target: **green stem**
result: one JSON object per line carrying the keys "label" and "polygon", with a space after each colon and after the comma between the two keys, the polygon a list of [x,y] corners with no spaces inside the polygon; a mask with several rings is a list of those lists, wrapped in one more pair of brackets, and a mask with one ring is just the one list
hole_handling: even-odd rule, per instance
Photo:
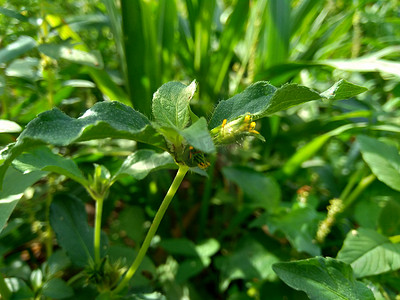
{"label": "green stem", "polygon": [[101,226],[102,214],[104,199],[104,197],[97,197],[96,202],[95,226],[94,237],[94,253],[95,265],[99,265],[100,263],[101,257],[100,252],[101,254],[101,248],[100,250],[101,244]]}
{"label": "green stem", "polygon": [[0,274],[0,291],[1,299],[5,300],[9,300],[11,296],[11,292],[6,283],[4,279],[3,275]]}
{"label": "green stem", "polygon": [[370,174],[369,176],[364,177],[353,191],[346,199],[342,199],[344,204],[346,208],[350,206],[365,189],[376,179],[376,176],[374,174]]}
{"label": "green stem", "polygon": [[150,228],[140,249],[134,261],[126,273],[124,278],[122,280],[114,290],[113,293],[117,293],[121,291],[129,282],[137,270],[145,256],[152,240],[168,207],[170,203],[181,183],[184,177],[189,169],[189,167],[185,166],[180,166],[174,180],[171,185],[155,216]]}

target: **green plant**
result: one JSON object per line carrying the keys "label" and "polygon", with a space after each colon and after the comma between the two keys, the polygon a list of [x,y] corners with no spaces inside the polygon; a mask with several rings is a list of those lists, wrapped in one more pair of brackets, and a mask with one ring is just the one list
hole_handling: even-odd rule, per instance
{"label": "green plant", "polygon": [[[142,262],[166,210],[179,187],[186,173],[191,170],[202,175],[206,175],[205,169],[210,166],[216,148],[243,141],[248,135],[265,140],[256,129],[255,121],[290,107],[313,100],[322,99],[333,100],[349,98],[362,92],[366,89],[341,80],[325,92],[319,93],[306,87],[295,84],[287,84],[279,88],[274,87],[266,82],[257,82],[230,99],[221,101],[215,109],[209,122],[203,117],[196,116],[190,109],[190,102],[196,90],[196,82],[187,85],[177,82],[169,82],[160,87],[153,96],[152,109],[154,120],[150,121],[142,114],[119,102],[99,102],[77,119],[71,118],[57,109],[46,111],[30,122],[14,144],[10,144],[3,152],[4,161],[0,168],[0,180],[5,183],[14,172],[14,168],[25,173],[40,174],[57,173],[68,177],[84,187],[96,203],[96,210],[93,234],[85,221],[82,204],[73,198],[63,201],[59,199],[54,200],[50,207],[50,223],[55,232],[60,245],[75,264],[84,269],[69,280],[69,285],[82,278],[95,285],[99,293],[98,299],[106,299],[115,297],[124,291]],[[126,174],[142,180],[150,172],[160,168],[177,168],[178,172],[156,214],[137,256],[126,272],[119,262],[111,262],[106,255],[108,239],[101,231],[101,225],[103,206],[113,184]],[[105,138],[118,138],[132,140],[148,144],[166,152],[161,153],[151,150],[141,149],[128,156],[122,164],[113,174],[104,166],[96,165],[92,176],[86,177],[73,160],[55,153],[43,145],[63,147],[79,142]],[[45,271],[35,272],[41,279],[32,279],[35,283],[32,293],[38,298],[43,292],[44,297],[59,284],[66,294],[70,293],[65,282],[58,278],[56,283]],[[0,221],[3,226],[16,204],[15,201],[1,206],[9,213],[2,214]],[[2,280],[0,286],[3,297],[7,298],[10,292]],[[23,292],[15,286],[11,292],[19,293]]]}

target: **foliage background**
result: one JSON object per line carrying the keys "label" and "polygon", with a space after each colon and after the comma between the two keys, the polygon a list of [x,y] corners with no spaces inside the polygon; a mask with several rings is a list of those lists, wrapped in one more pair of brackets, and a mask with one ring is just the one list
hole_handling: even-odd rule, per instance
{"label": "foliage background", "polygon": [[[323,91],[342,78],[368,88],[368,92],[354,98],[333,103],[311,102],[262,120],[258,129],[267,139],[266,144],[256,140],[244,140],[239,145],[222,149],[209,169],[207,178],[192,174],[185,180],[158,233],[159,239],[149,253],[136,287],[138,291],[158,290],[171,299],[300,299],[306,295],[292,289],[279,280],[271,266],[274,262],[308,258],[318,255],[336,257],[348,233],[361,226],[388,237],[399,236],[399,184],[387,185],[368,162],[358,142],[359,133],[376,138],[398,150],[400,85],[399,4],[397,0],[380,1],[266,0],[209,1],[179,0],[143,1],[43,1],[23,0],[4,3],[0,9],[0,81],[1,119],[11,120],[23,127],[39,113],[56,106],[75,118],[98,101],[118,100],[150,116],[152,95],[161,84],[173,80],[189,83],[196,78],[199,90],[191,102],[194,113],[208,116],[219,100],[229,98],[255,81],[266,80],[278,86],[288,82],[299,83]],[[49,205],[54,199],[77,198],[84,203],[91,223],[93,218],[93,202],[82,187],[60,176],[39,174],[35,179],[19,179],[21,199],[0,239],[1,272],[7,276],[17,276],[33,287],[32,271],[42,266],[52,248],[58,249],[56,238],[49,246]],[[140,245],[146,230],[172,178],[173,172],[159,171],[140,181],[126,177],[113,187],[105,205],[104,227],[116,256]],[[121,140],[103,140],[60,149],[63,154],[73,158],[86,173],[92,173],[93,163],[103,164],[110,170],[116,170],[123,158],[143,145]],[[391,299],[399,294],[398,271],[393,267],[389,273],[369,274],[363,279],[374,292],[377,299]],[[350,198],[349,205],[331,222],[332,230],[322,243],[314,242],[319,222],[326,218],[329,200]],[[15,140],[18,134],[5,129],[0,137],[3,146]],[[379,177],[357,191],[360,182],[372,173]],[[64,270],[63,279],[71,278],[75,273],[74,267]],[[40,182],[24,190],[39,178]]]}

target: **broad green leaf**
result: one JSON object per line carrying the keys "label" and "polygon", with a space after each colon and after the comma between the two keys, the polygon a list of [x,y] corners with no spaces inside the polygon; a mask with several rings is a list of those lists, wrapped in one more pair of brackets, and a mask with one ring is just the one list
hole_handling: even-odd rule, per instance
{"label": "broad green leaf", "polygon": [[27,153],[21,155],[13,162],[13,166],[17,169],[24,173],[29,173],[33,171],[41,171],[54,172],[59,174],[64,175],[71,179],[76,181],[84,186],[88,186],[87,180],[79,169],[75,162],[71,159],[64,157],[54,153],[47,147],[43,146],[43,147],[36,148]]}
{"label": "broad green leaf", "polygon": [[187,142],[196,149],[205,153],[215,153],[216,149],[209,132],[205,118],[202,117],[189,127],[179,131],[180,135],[184,137]]}
{"label": "broad green leaf", "polygon": [[97,68],[102,69],[104,65],[100,55],[98,52],[87,52],[63,45],[55,44],[42,44],[38,46],[38,50],[44,54],[52,58],[57,60],[61,59],[65,59],[72,62]]}
{"label": "broad green leaf", "polygon": [[352,84],[342,79],[326,92],[320,94],[307,87],[294,84],[286,84],[279,88],[276,88],[266,82],[261,81],[253,84],[240,93],[229,99],[221,101],[216,108],[210,121],[209,128],[212,129],[220,125],[224,119],[230,121],[246,114],[251,114],[253,119],[261,118],[296,105],[310,101],[328,97],[333,100],[344,99],[340,97],[352,97],[366,90],[366,89]]}
{"label": "broad green leaf", "polygon": [[395,235],[400,233],[400,204],[398,200],[390,199],[384,202],[384,206],[377,209],[380,213],[379,220],[379,227],[382,231],[385,236],[390,236]]}
{"label": "broad green leaf", "polygon": [[315,209],[310,207],[297,207],[292,209],[289,213],[281,213],[274,215],[269,215],[267,212],[250,224],[251,228],[255,226],[260,227],[267,225],[273,235],[278,230],[282,231],[293,247],[299,252],[305,252],[313,256],[321,255],[321,248],[315,243],[314,239],[319,223],[323,217],[319,215]]}
{"label": "broad green leaf", "polygon": [[42,288],[42,293],[43,295],[52,299],[62,299],[66,298],[71,297],[75,294],[73,290],[70,286],[69,287],[65,281],[59,278],[54,278],[44,283],[44,284]]}
{"label": "broad green leaf", "polygon": [[397,271],[400,267],[400,244],[394,244],[386,237],[371,229],[359,228],[348,233],[342,248],[336,258],[351,265],[357,277],[361,277],[375,275],[391,271]]}
{"label": "broad green leaf", "polygon": [[273,177],[269,177],[263,174],[246,167],[225,167],[222,171],[225,178],[234,182],[240,187],[248,198],[248,202],[245,203],[252,207],[264,208],[269,211],[273,211],[279,204],[281,197],[281,193],[280,188],[276,181]]}
{"label": "broad green leaf", "polygon": [[275,255],[271,253],[261,244],[252,238],[244,238],[239,243],[236,249],[228,255],[224,256],[220,256],[215,259],[216,268],[220,270],[221,274],[220,289],[223,291],[227,289],[232,280],[243,279],[247,281],[262,280],[275,280],[276,276],[271,268],[273,264],[280,260]]}
{"label": "broad green leaf", "polygon": [[6,173],[3,182],[4,186],[0,193],[0,232],[2,231],[7,221],[19,200],[23,196],[23,192],[30,186],[47,174],[46,172],[37,171],[27,174],[23,174],[11,167]]}
{"label": "broad green leaf", "polygon": [[367,88],[356,85],[351,83],[344,80],[341,80],[336,83],[330,88],[321,94],[321,96],[326,98],[330,100],[335,100],[346,99],[354,96],[355,95],[362,93],[368,90],[367,89]]}
{"label": "broad green leaf", "polygon": [[397,191],[400,191],[400,155],[398,150],[395,146],[389,145],[378,140],[377,139],[362,135],[359,135],[357,138],[363,158],[369,166],[378,179]]}
{"label": "broad green leaf", "polygon": [[[74,197],[64,195],[63,198],[57,198],[53,200],[50,209],[50,222],[53,229],[56,234],[59,245],[63,248],[71,259],[72,263],[80,267],[88,266],[89,261],[93,261],[93,233],[94,229],[88,226],[87,217],[84,205],[81,201]],[[106,251],[108,243],[107,235],[102,232],[101,239],[101,250],[103,256]]]}
{"label": "broad green leaf", "polygon": [[174,161],[171,155],[167,152],[157,153],[152,150],[143,149],[135,152],[127,157],[120,168],[113,177],[113,181],[124,175],[130,175],[136,179],[140,180],[144,178],[152,171],[160,169],[173,169],[178,168]]}
{"label": "broad green leaf", "polygon": [[274,264],[272,268],[281,279],[292,288],[306,292],[309,298],[313,300],[335,300],[339,299],[354,300],[374,300],[373,292],[365,286],[362,282],[355,280],[351,267],[345,263],[332,258],[315,257],[315,258],[290,262],[283,262]]}
{"label": "broad green leaf", "polygon": [[13,133],[22,131],[21,125],[20,127],[17,123],[16,123],[12,121],[6,120],[0,120],[0,133]]}
{"label": "broad green leaf", "polygon": [[8,45],[2,49],[0,51],[0,64],[6,63],[15,58],[23,54],[32,49],[36,46],[36,41],[32,38],[28,36],[20,36],[16,41]]}
{"label": "broad green leaf", "polygon": [[160,127],[170,127],[180,129],[184,129],[187,125],[190,119],[190,114],[189,103],[193,96],[196,90],[196,82],[194,81],[189,85],[187,86],[179,82],[169,82],[161,86],[154,94],[153,98],[152,109],[155,120]]}
{"label": "broad green leaf", "polygon": [[16,143],[10,146],[4,163],[0,168],[0,182],[1,182],[5,172],[12,161],[25,150],[44,144],[51,144],[61,146],[65,146],[75,142],[106,138],[117,138],[135,140],[165,148],[164,140],[154,129],[147,118],[133,109],[118,102],[101,102],[95,104],[92,108],[86,111],[84,115],[76,119],[69,117],[56,108],[41,114],[29,123],[25,129],[18,138]]}

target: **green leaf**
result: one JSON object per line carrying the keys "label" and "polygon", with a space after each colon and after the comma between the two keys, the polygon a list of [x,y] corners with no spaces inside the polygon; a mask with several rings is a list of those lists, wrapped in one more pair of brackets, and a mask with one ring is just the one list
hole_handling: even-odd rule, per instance
{"label": "green leaf", "polygon": [[351,265],[357,277],[361,277],[380,274],[385,272],[398,270],[400,267],[400,244],[394,244],[386,237],[371,229],[359,228],[348,233],[343,245],[337,256],[338,259]]}
{"label": "green leaf", "polygon": [[13,162],[13,166],[17,169],[26,174],[35,171],[44,171],[57,173],[68,177],[76,181],[84,186],[88,186],[88,182],[81,171],[79,169],[75,162],[71,159],[66,158],[54,153],[47,147],[43,146],[32,150],[28,153],[25,153],[21,155]]}
{"label": "green leaf", "polygon": [[66,298],[71,297],[74,295],[73,289],[69,286],[67,284],[65,281],[59,278],[54,278],[44,283],[42,290],[43,295],[52,299],[62,299]]}
{"label": "green leaf", "polygon": [[367,88],[356,85],[351,83],[344,80],[341,80],[336,83],[330,88],[322,93],[321,92],[321,96],[326,98],[330,100],[334,100],[347,99],[356,95],[364,92],[368,90]]}
{"label": "green leaf", "polygon": [[43,274],[41,270],[39,269],[34,269],[30,275],[30,280],[33,290],[36,291],[41,288],[41,287],[43,283]]}
{"label": "green leaf", "polygon": [[76,119],[69,117],[56,108],[38,115],[38,117],[31,121],[18,138],[16,143],[10,146],[5,162],[0,167],[0,182],[1,182],[5,172],[12,161],[23,152],[43,144],[51,144],[59,146],[66,146],[75,142],[106,138],[117,138],[135,140],[165,148],[165,141],[154,129],[147,118],[133,109],[118,102],[101,102],[95,104],[92,108],[86,111],[84,115]]}
{"label": "green leaf", "polygon": [[363,158],[369,166],[378,179],[397,191],[400,191],[400,157],[398,149],[394,146],[384,143],[374,138],[362,135],[359,135],[357,138]]}
{"label": "green leaf", "polygon": [[180,129],[184,129],[190,120],[190,114],[189,103],[193,96],[196,90],[196,82],[194,81],[189,85],[187,86],[179,82],[169,82],[163,85],[154,93],[152,107],[153,114],[156,122],[160,127],[170,127]]}
{"label": "green leaf", "polygon": [[56,60],[65,59],[72,62],[93,67],[101,69],[105,66],[104,65],[100,53],[96,52],[87,52],[79,50],[73,48],[68,46],[56,44],[42,44],[38,46],[38,50],[44,54]]}
{"label": "green leaf", "polygon": [[15,11],[2,7],[0,7],[0,13],[6,16],[11,17],[23,22],[28,22],[29,20],[29,18]]}
{"label": "green leaf", "polygon": [[309,259],[290,262],[283,262],[274,264],[272,268],[282,280],[292,288],[306,292],[310,299],[327,300],[347,299],[348,300],[374,300],[373,294],[365,285],[354,278],[353,272],[350,266],[332,258],[317,257]]}
{"label": "green leaf", "polygon": [[366,90],[366,89],[341,80],[326,92],[320,94],[307,87],[294,84],[286,84],[279,88],[276,88],[266,82],[262,81],[253,84],[240,93],[229,99],[221,101],[216,108],[210,121],[209,128],[212,129],[220,125],[224,119],[231,121],[241,116],[248,114],[252,115],[253,120],[264,117],[296,105],[310,101],[328,97],[333,100],[340,99],[345,96],[350,97],[354,96]]}
{"label": "green leaf", "polygon": [[215,259],[216,268],[220,270],[221,277],[220,288],[223,291],[227,289],[232,280],[243,279],[247,281],[262,280],[275,280],[276,276],[271,268],[273,264],[279,261],[277,257],[264,248],[260,243],[252,238],[243,238],[240,242],[235,250],[231,254],[224,256],[220,256]]}
{"label": "green leaf", "polygon": [[0,192],[0,233],[3,229],[5,224],[10,216],[16,205],[23,195],[23,192],[30,186],[47,174],[46,172],[34,172],[27,174],[23,174],[11,167],[5,174],[4,181],[4,188]]}
{"label": "green leaf", "polygon": [[[56,234],[59,245],[65,250],[73,263],[78,266],[83,267],[88,265],[89,261],[93,261],[94,254],[93,245],[93,228],[89,227],[87,221],[87,217],[84,205],[80,200],[70,195],[68,196],[64,195],[63,198],[58,198],[54,199],[50,207],[50,222],[53,229]],[[101,250],[103,256],[106,251],[108,243],[107,235],[102,232],[101,241]]]}
{"label": "green leaf", "polygon": [[39,71],[40,64],[40,60],[36,58],[28,57],[27,57],[20,59],[16,59],[11,62],[5,71],[5,74],[10,77],[14,77],[23,78],[31,81],[35,81],[41,78],[41,74]]}
{"label": "green leaf", "polygon": [[161,169],[173,169],[178,168],[172,157],[168,152],[158,153],[152,150],[143,149],[135,152],[127,157],[120,168],[113,177],[112,181],[116,180],[124,175],[129,175],[133,177],[138,180],[145,178],[150,172],[155,171]]}
{"label": "green leaf", "polygon": [[243,191],[249,201],[245,203],[251,207],[260,208],[264,208],[269,211],[273,211],[279,204],[281,197],[281,193],[279,185],[273,177],[269,177],[250,168],[237,166],[235,167],[225,167],[222,171],[224,176],[238,185]]}
{"label": "green leaf", "polygon": [[32,38],[28,36],[20,36],[16,41],[0,50],[0,64],[6,63],[15,58],[23,54],[32,49],[36,46],[36,41]]}
{"label": "green leaf", "polygon": [[201,151],[205,153],[215,153],[216,149],[209,132],[205,118],[202,117],[189,127],[179,131],[180,135],[183,136],[186,141],[197,150]]}

